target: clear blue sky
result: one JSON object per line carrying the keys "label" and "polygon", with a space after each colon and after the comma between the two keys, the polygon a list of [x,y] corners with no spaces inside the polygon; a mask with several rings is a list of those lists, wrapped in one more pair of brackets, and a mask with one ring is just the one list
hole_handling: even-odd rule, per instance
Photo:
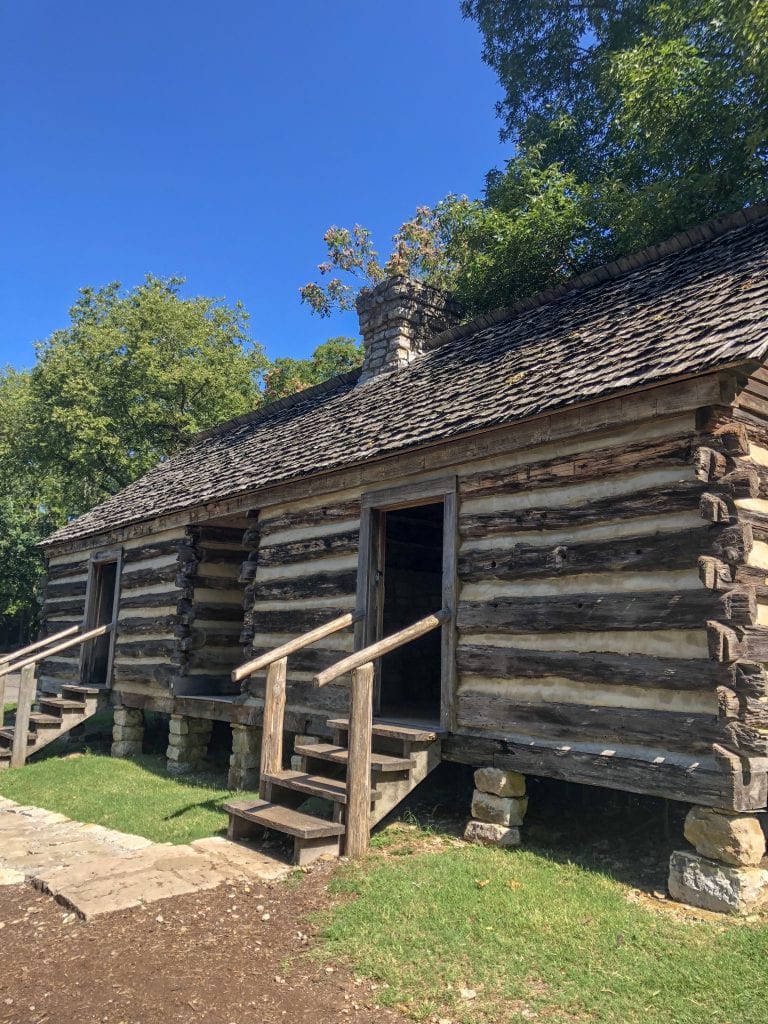
{"label": "clear blue sky", "polygon": [[78,287],[119,279],[125,286],[140,282],[146,272],[187,277],[186,292],[243,300],[252,315],[252,332],[270,354],[304,356],[331,334],[357,332],[354,313],[321,322],[299,303],[297,288],[311,278],[323,255],[322,234],[329,224],[365,223],[383,250],[397,226],[421,203],[432,203],[450,191],[479,194],[485,172],[509,154],[499,142],[494,107],[499,91],[492,72],[480,61],[481,40],[474,23],[461,20],[457,0],[283,0],[132,0],[123,4],[93,0],[0,0],[0,362],[22,367],[34,362],[33,342],[65,324]]}

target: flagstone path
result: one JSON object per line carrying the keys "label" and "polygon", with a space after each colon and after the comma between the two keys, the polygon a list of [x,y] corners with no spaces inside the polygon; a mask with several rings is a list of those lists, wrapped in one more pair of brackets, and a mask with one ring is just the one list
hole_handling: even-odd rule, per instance
{"label": "flagstone path", "polygon": [[47,893],[85,919],[179,895],[212,888],[229,881],[255,879],[269,881],[285,877],[292,869],[290,865],[276,858],[218,837],[197,840],[187,845],[158,844],[141,837],[71,820],[60,814],[0,798],[0,886],[26,882]]}

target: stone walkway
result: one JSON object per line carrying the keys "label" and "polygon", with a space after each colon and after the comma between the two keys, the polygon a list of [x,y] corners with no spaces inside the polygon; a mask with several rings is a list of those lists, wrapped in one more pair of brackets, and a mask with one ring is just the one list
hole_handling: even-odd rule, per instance
{"label": "stone walkway", "polygon": [[255,879],[269,881],[284,877],[293,869],[284,861],[217,837],[197,840],[188,845],[156,844],[144,838],[70,820],[63,815],[0,798],[0,885],[11,885],[26,881],[52,896],[84,919],[200,890],[213,888],[227,881]]}

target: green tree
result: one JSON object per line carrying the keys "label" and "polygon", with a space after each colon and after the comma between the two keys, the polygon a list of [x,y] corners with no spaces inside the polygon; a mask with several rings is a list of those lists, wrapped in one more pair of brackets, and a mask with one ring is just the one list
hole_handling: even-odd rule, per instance
{"label": "green tree", "polygon": [[597,264],[641,248],[706,219],[763,199],[768,191],[768,0],[461,0],[463,15],[476,20],[484,40],[483,58],[496,71],[505,94],[496,108],[502,120],[502,136],[516,147],[504,169],[489,172],[481,201],[449,195],[432,209],[424,207],[394,235],[391,255],[380,261],[366,228],[330,228],[324,237],[328,257],[319,265],[320,279],[301,288],[301,298],[321,315],[353,306],[358,288],[393,273],[406,273],[455,292],[469,314],[503,306]]}
{"label": "green tree", "polygon": [[351,338],[340,336],[330,338],[315,349],[310,359],[295,359],[287,357],[281,357],[274,360],[265,375],[264,401],[270,402],[296,393],[336,375],[350,370],[362,363],[362,351],[358,342]]}
{"label": "green tree", "polygon": [[183,279],[147,277],[144,283],[125,293],[117,282],[100,289],[84,288],[70,312],[71,324],[38,345],[38,361],[31,373],[30,398],[34,411],[20,449],[26,458],[50,482],[44,500],[57,519],[82,512],[146,472],[160,460],[180,449],[200,430],[254,408],[261,402],[261,379],[268,364],[261,347],[250,339],[247,314],[242,305],[229,306],[208,297],[184,298],[179,294]]}
{"label": "green tree", "polygon": [[503,124],[502,137],[514,142],[522,155],[536,149],[544,165],[554,164],[588,188],[596,256],[615,255],[642,247],[707,218],[765,197],[768,180],[768,0],[524,0],[461,0],[462,13],[476,20],[484,40],[483,58],[496,72],[505,95],[497,106]]}

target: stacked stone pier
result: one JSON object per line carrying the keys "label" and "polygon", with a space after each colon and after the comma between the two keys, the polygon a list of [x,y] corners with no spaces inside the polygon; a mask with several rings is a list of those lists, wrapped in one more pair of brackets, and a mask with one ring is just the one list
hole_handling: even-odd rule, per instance
{"label": "stacked stone pier", "polygon": [[477,769],[474,774],[475,787],[471,808],[472,817],[466,827],[464,835],[465,840],[476,844],[509,847],[519,846],[521,842],[521,828],[528,805],[525,776],[517,772],[490,767]]}
{"label": "stacked stone pier", "polygon": [[687,904],[710,911],[728,913],[750,913],[768,906],[768,862],[766,858],[766,838],[757,816],[695,806],[687,815],[684,830],[685,837],[694,849],[673,851],[670,859],[669,890],[674,898]]}

